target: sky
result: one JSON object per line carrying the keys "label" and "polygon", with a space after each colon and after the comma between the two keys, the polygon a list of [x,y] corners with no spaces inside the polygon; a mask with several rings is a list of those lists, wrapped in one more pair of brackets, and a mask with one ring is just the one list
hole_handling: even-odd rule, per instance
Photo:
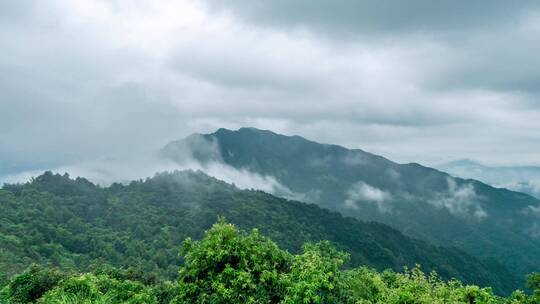
{"label": "sky", "polygon": [[540,165],[540,20],[540,1],[433,1],[429,0],[393,1],[320,0],[272,1],[248,0],[155,1],[137,0],[54,0],[34,1],[0,1],[0,169],[7,173],[92,162],[97,159],[133,158],[193,133],[210,133],[221,127],[233,129],[249,126],[369,151],[402,163],[413,162],[432,165],[462,158],[469,158],[496,165]]}

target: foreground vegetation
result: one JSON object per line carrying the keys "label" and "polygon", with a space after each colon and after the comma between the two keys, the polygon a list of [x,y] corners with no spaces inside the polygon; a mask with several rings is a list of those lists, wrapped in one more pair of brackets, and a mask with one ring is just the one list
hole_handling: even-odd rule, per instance
{"label": "foreground vegetation", "polygon": [[533,304],[540,303],[540,274],[534,274],[529,277],[528,286],[534,292],[530,295],[518,290],[506,298],[495,296],[490,288],[482,288],[472,285],[465,285],[456,280],[444,281],[434,273],[425,274],[418,267],[399,273],[389,270],[381,272],[365,267],[344,270],[343,266],[349,255],[335,249],[329,242],[307,243],[301,253],[294,255],[279,248],[277,244],[261,235],[256,229],[249,233],[238,229],[233,225],[220,221],[207,231],[203,239],[197,242],[189,238],[184,241],[181,251],[185,264],[179,270],[176,282],[161,282],[152,275],[131,270],[119,270],[102,265],[91,273],[79,274],[62,272],[54,269],[35,266],[12,278],[0,292],[0,303],[43,303],[54,304],[81,303],[264,303],[351,303],[361,304],[376,303],[402,304],[461,303],[470,304],[494,303]]}

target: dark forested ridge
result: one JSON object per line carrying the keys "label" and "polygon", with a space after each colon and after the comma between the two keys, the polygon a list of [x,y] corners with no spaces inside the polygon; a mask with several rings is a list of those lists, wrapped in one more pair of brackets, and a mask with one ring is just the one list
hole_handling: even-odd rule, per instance
{"label": "dark forested ridge", "polygon": [[220,162],[233,167],[273,178],[289,190],[286,194],[359,219],[381,222],[396,228],[407,235],[440,245],[457,247],[482,258],[495,258],[520,276],[540,269],[540,201],[526,194],[492,187],[477,181],[455,178],[443,172],[417,164],[398,164],[380,156],[357,149],[348,149],[341,146],[317,143],[298,136],[285,136],[268,131],[251,128],[242,128],[236,131],[221,129],[212,134],[194,135],[182,140],[168,144],[162,151],[165,156],[177,161],[189,154],[203,163]]}
{"label": "dark forested ridge", "polygon": [[152,178],[132,182],[128,185],[114,184],[109,187],[99,187],[83,178],[72,179],[68,177],[47,172],[28,183],[20,185],[6,185],[0,192],[0,245],[0,268],[4,282],[7,277],[19,272],[32,263],[47,264],[67,269],[88,270],[102,263],[125,267],[133,266],[145,272],[153,272],[164,278],[174,278],[182,261],[178,256],[179,245],[187,237],[200,238],[220,215],[242,228],[257,228],[284,248],[297,253],[306,241],[329,240],[339,248],[352,254],[348,266],[368,265],[380,270],[386,268],[401,270],[403,266],[421,265],[426,270],[436,269],[443,278],[455,277],[464,281],[492,287],[499,292],[510,291],[520,284],[520,280],[494,261],[481,261],[457,249],[432,246],[408,237],[385,225],[348,218],[313,205],[278,198],[260,191],[242,190],[198,172],[186,171],[159,174]]}

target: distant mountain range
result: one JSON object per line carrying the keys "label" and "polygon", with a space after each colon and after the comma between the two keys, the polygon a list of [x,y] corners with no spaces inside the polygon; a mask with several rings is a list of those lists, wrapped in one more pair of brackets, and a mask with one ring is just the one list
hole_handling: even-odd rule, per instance
{"label": "distant mountain range", "polygon": [[476,180],[457,178],[443,172],[414,163],[398,164],[380,156],[357,149],[348,149],[341,146],[317,143],[298,136],[285,136],[268,131],[251,128],[242,128],[236,131],[221,129],[211,134],[195,134],[179,141],[172,142],[163,148],[162,155],[179,163],[194,159],[206,167],[215,164],[226,165],[259,177],[273,184],[274,194],[316,204],[347,216],[385,223],[394,227],[409,235],[440,245],[455,246],[483,258],[495,258],[520,275],[540,270],[540,201],[527,194],[496,188]]}
{"label": "distant mountain range", "polygon": [[436,166],[439,169],[445,171],[455,176],[463,178],[473,178],[497,187],[501,187],[529,194],[540,199],[540,167],[532,166],[487,166],[475,161],[467,159],[461,159]]}

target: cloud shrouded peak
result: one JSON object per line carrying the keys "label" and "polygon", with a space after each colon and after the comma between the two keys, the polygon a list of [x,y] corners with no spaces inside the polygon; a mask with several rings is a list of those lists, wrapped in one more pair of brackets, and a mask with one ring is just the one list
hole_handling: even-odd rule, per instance
{"label": "cloud shrouded peak", "polygon": [[68,165],[118,155],[133,155],[161,147],[165,143],[195,132],[206,133],[222,127],[252,126],[367,150],[401,162],[439,163],[452,159],[468,157],[496,164],[510,163],[539,164],[540,109],[538,83],[540,67],[533,59],[540,50],[540,11],[536,2],[482,1],[453,1],[449,2],[415,1],[402,5],[387,1],[168,1],[128,1],[54,0],[45,2],[21,1],[0,3],[0,42],[3,47],[0,62],[0,140],[5,144],[0,146],[1,169],[11,174],[18,170]]}

